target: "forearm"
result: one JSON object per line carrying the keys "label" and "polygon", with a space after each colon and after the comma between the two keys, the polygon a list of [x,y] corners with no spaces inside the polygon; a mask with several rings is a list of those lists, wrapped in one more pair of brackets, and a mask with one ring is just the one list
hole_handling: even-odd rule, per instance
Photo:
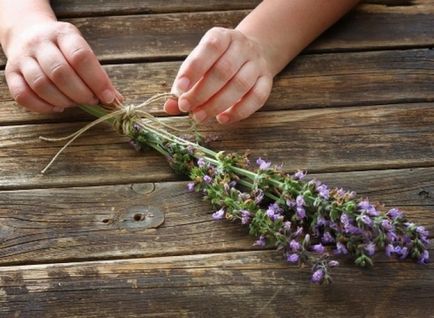
{"label": "forearm", "polygon": [[27,25],[49,19],[52,20],[56,20],[55,15],[51,8],[48,0],[0,0],[0,43],[5,50],[14,30],[15,29],[21,26]]}
{"label": "forearm", "polygon": [[247,36],[261,44],[264,48],[264,53],[270,66],[270,70],[274,76],[310,43],[324,31],[333,24],[354,6],[359,0],[265,0],[246,17],[236,28]]}

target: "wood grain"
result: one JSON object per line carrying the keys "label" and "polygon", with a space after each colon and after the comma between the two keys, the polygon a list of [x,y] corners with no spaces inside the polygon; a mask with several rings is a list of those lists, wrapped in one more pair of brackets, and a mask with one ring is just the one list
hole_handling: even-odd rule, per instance
{"label": "wood grain", "polygon": [[[310,171],[341,171],[432,166],[434,161],[434,104],[403,104],[394,106],[359,107],[259,113],[245,121],[233,126],[208,125],[203,127],[205,135],[218,138],[209,144],[210,149],[241,152],[251,151],[252,159],[261,156],[269,159],[278,164],[282,162],[287,170],[306,169]],[[0,127],[0,187],[4,189],[58,186],[139,182],[172,180],[176,177],[159,155],[151,151],[144,153],[137,153],[128,144],[124,138],[119,136],[108,127],[95,128],[75,142],[58,160],[46,176],[41,176],[39,172],[57,151],[63,143],[50,143],[39,140],[39,136],[61,136],[66,135],[82,127],[84,123],[66,124],[55,124],[11,126]],[[186,122],[182,118],[172,118],[171,123],[175,125]]]}
{"label": "wood grain", "polygon": [[121,1],[117,0],[104,0],[102,4],[94,1],[78,0],[53,0],[51,4],[57,16],[62,17],[95,16],[102,15],[118,15],[152,13],[183,12],[205,11],[230,10],[251,9],[261,2],[258,0],[237,0],[233,1],[209,0],[205,1],[197,0],[176,0],[163,3],[159,0],[140,1],[136,0]]}
{"label": "wood grain", "polygon": [[[204,127],[204,135],[217,137],[216,141],[210,143],[211,149],[240,152],[251,151],[252,159],[261,156],[272,160],[276,163],[284,163],[286,170],[307,169],[311,171],[342,171],[392,168],[397,167],[432,166],[434,158],[434,108],[432,104],[403,104],[376,107],[325,109],[260,113],[237,125],[225,127],[215,124]],[[95,184],[105,184],[170,180],[176,178],[160,155],[153,152],[137,153],[128,144],[124,138],[119,136],[108,127],[95,128],[77,141],[63,154],[46,176],[41,176],[39,172],[57,151],[63,143],[50,143],[38,140],[39,136],[63,136],[81,127],[84,123],[66,124],[57,124],[6,126],[0,128],[0,187],[4,189]],[[172,118],[171,123],[176,125],[186,122],[181,118]]]}
{"label": "wood grain", "polygon": [[[178,0],[167,2],[163,4],[158,0],[139,1],[135,0],[120,1],[118,0],[104,0],[103,5],[96,2],[81,0],[52,0],[51,4],[57,16],[62,17],[92,16],[103,15],[122,15],[127,14],[150,13],[183,12],[206,11],[224,10],[251,9],[261,2],[257,0],[246,0],[226,1],[210,0],[206,1],[194,0],[190,0],[184,1]],[[426,5],[432,3],[432,0],[366,0],[361,2],[365,4],[369,3],[388,6],[409,6]]]}
{"label": "wood grain", "polygon": [[[422,49],[370,52],[325,54],[300,56],[292,63],[276,78],[271,96],[263,110],[284,110],[355,105],[390,104],[406,102],[434,101],[434,92],[432,83],[434,82],[434,50]],[[121,92],[127,97],[127,103],[139,103],[154,94],[169,90],[180,64],[179,62],[164,62],[160,63],[127,64],[106,66],[108,72]],[[89,117],[84,117],[80,111],[71,111],[61,115],[56,114],[50,115],[31,114],[16,106],[10,99],[8,88],[0,71],[0,101],[4,101],[0,110],[0,125],[19,123],[25,123],[55,121],[74,121]],[[155,114],[163,115],[161,104],[154,104],[147,110]]]}
{"label": "wood grain", "polygon": [[285,264],[277,253],[269,251],[259,252],[247,252],[99,262],[28,266],[0,268],[1,284],[0,313],[9,316],[32,317],[46,314],[51,317],[99,317],[103,316],[114,317],[156,316],[169,317],[286,317],[290,316],[301,317],[348,317],[348,312],[353,317],[431,317],[434,280],[434,267],[432,263],[426,266],[409,263],[386,262],[378,263],[373,269],[363,270],[347,263],[335,270],[335,283],[330,286],[315,286],[309,283],[309,268],[300,269]]}
{"label": "wood grain", "polygon": [[[106,63],[124,61],[175,59],[183,58],[196,46],[199,40],[207,30],[214,26],[235,27],[249,11],[235,11],[182,13],[154,15],[141,15],[77,18],[68,20],[79,28],[94,50],[100,60]],[[367,4],[361,5],[308,48],[306,52],[317,52],[343,50],[361,50],[385,48],[432,47],[434,43],[434,1],[422,5],[393,7]],[[5,65],[5,56],[0,54],[0,66]]]}
{"label": "wood grain", "polygon": [[[199,194],[186,192],[186,182],[152,183],[86,187],[36,189],[28,190],[0,191],[0,265],[114,258],[141,257],[176,255],[247,250],[252,249],[253,238],[249,236],[247,228],[235,223],[213,221],[210,214],[214,211],[208,202],[204,202]],[[386,205],[386,209],[396,206],[405,211],[411,220],[434,231],[434,168],[417,168],[394,170],[352,172],[313,175],[309,178],[316,178],[333,186],[337,186],[356,191],[363,197],[368,196],[372,202],[380,201]],[[165,214],[165,223],[156,229],[146,228],[145,219],[134,217],[141,210],[146,210],[155,215]]]}

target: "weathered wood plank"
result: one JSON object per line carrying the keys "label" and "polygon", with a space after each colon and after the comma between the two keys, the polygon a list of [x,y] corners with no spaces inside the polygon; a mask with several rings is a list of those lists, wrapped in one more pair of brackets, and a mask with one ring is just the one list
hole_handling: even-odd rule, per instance
{"label": "weathered wood plank", "polygon": [[[211,219],[212,207],[201,199],[200,195],[187,192],[185,182],[152,183],[105,186],[47,189],[0,191],[0,265],[114,258],[161,256],[231,251],[252,249],[253,238],[249,236],[247,228],[234,223],[224,222],[216,222]],[[368,195],[372,202],[379,201],[386,205],[385,209],[395,206],[401,208],[414,222],[426,226],[430,231],[434,230],[434,168],[411,169],[355,172],[311,175],[329,184],[354,190],[364,197]],[[146,213],[146,209],[155,215],[165,214],[165,223],[156,229],[146,227],[146,221],[134,215]]]}
{"label": "weathered wood plank", "polygon": [[[306,169],[313,171],[341,171],[379,169],[399,167],[432,166],[434,162],[434,104],[402,104],[398,105],[342,108],[258,113],[245,121],[229,127],[224,127],[216,124],[204,126],[204,135],[217,136],[217,140],[210,143],[211,149],[242,152],[250,151],[253,157],[266,157],[277,163],[284,163],[287,170]],[[52,168],[47,176],[42,176],[38,173],[60,147],[62,143],[50,143],[39,140],[39,136],[56,136],[68,134],[82,126],[82,123],[6,126],[0,128],[0,188],[23,188],[55,186],[122,183],[173,180],[175,176],[162,158],[154,152],[140,153],[133,151],[124,138],[112,132],[110,127],[102,127],[96,128],[75,142],[60,158]],[[172,118],[170,122],[175,125],[185,123],[184,118]]]}
{"label": "weathered wood plank", "polygon": [[132,14],[155,13],[182,12],[207,11],[251,9],[261,2],[258,0],[240,0],[232,1],[210,0],[206,1],[196,0],[177,0],[164,3],[160,0],[139,1],[135,0],[122,1],[116,0],[103,1],[103,5],[99,2],[82,0],[55,0],[50,2],[55,12],[58,17],[98,16],[99,15],[119,15]]}
{"label": "weathered wood plank", "polygon": [[[143,15],[77,18],[68,20],[79,28],[98,56],[103,62],[119,61],[146,60],[182,58],[190,52],[205,32],[213,26],[234,27],[249,11],[234,11],[189,13],[182,13],[155,15]],[[378,48],[427,47],[434,45],[434,1],[426,4],[415,6],[390,7],[378,5],[361,5],[308,48],[306,52],[330,51],[339,50],[362,50]],[[5,64],[5,56],[0,53],[0,66]]]}
{"label": "weathered wood plank", "polygon": [[[380,104],[425,101],[434,101],[434,92],[432,84],[434,80],[434,50],[422,49],[410,50],[327,54],[321,55],[309,55],[301,56],[292,63],[276,78],[271,96],[263,110],[282,110],[337,106]],[[156,93],[168,91],[179,67],[180,62],[113,65],[107,67],[108,72],[114,80],[116,84],[128,99],[128,103],[140,103],[146,98]],[[15,106],[11,99],[2,73],[0,71],[0,101],[3,101],[0,108],[0,124],[48,121],[70,121],[84,118],[81,111],[67,112],[61,115],[40,115],[31,114]],[[147,110],[155,114],[163,114],[161,104],[154,104]]]}
{"label": "weathered wood plank", "polygon": [[[224,10],[251,9],[261,2],[257,0],[247,0],[225,1],[209,0],[207,1],[193,0],[182,1],[178,0],[167,2],[163,4],[158,0],[143,1],[131,0],[126,1],[112,0],[105,0],[103,4],[96,2],[81,0],[53,0],[51,3],[58,17],[96,16],[97,15],[120,15],[127,14],[150,13],[183,12],[203,11]],[[367,0],[362,3],[377,4],[391,6],[412,6],[429,4],[432,0],[374,0]]]}
{"label": "weathered wood plank", "polygon": [[379,263],[371,270],[363,270],[348,264],[335,269],[335,283],[330,286],[315,286],[308,283],[309,268],[300,269],[288,265],[274,252],[247,252],[114,261],[12,267],[0,268],[1,284],[0,289],[2,293],[0,311],[4,315],[26,317],[46,315],[53,317],[99,317],[103,316],[116,317],[156,316],[171,317],[289,317],[348,317],[349,312],[354,317],[431,317],[434,292],[434,267],[432,263],[426,266],[408,263],[385,262]]}

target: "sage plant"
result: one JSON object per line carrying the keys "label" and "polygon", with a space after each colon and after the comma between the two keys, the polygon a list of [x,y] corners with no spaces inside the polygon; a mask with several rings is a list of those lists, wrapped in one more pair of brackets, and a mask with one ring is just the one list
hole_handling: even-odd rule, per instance
{"label": "sage plant", "polygon": [[302,265],[307,264],[312,267],[311,281],[318,284],[331,282],[330,268],[340,265],[336,258],[339,254],[353,256],[355,264],[363,267],[373,265],[373,256],[381,250],[389,257],[394,256],[401,260],[411,258],[422,264],[426,264],[429,258],[428,245],[428,231],[423,227],[410,222],[400,210],[393,208],[384,213],[367,199],[358,198],[355,192],[345,190],[341,188],[332,188],[317,180],[307,180],[305,171],[298,171],[293,174],[284,173],[281,168],[259,157],[253,166],[245,155],[213,151],[196,143],[176,136],[163,129],[137,122],[129,134],[137,150],[150,146],[165,156],[173,169],[177,172],[188,176],[192,180],[187,185],[188,190],[202,193],[215,209],[212,218],[217,221],[226,220],[239,223],[249,228],[249,233],[257,238],[254,245],[261,247],[272,246],[280,250],[288,263]]}

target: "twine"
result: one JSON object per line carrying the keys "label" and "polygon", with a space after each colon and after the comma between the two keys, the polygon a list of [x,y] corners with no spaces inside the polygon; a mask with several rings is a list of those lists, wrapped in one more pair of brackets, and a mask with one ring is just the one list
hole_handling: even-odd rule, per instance
{"label": "twine", "polygon": [[192,127],[185,129],[180,129],[164,123],[146,111],[142,110],[142,108],[154,102],[162,99],[171,98],[177,99],[178,97],[172,93],[161,93],[154,95],[139,105],[123,105],[120,101],[116,99],[115,104],[115,110],[101,117],[100,117],[71,134],[67,136],[58,138],[51,138],[40,136],[39,139],[49,142],[67,141],[63,147],[54,155],[50,161],[40,173],[43,174],[47,171],[60,155],[68,146],[89,129],[105,121],[112,120],[113,128],[121,134],[126,136],[129,135],[132,130],[135,123],[144,118],[149,120],[152,122],[172,130],[184,132],[192,130]]}

